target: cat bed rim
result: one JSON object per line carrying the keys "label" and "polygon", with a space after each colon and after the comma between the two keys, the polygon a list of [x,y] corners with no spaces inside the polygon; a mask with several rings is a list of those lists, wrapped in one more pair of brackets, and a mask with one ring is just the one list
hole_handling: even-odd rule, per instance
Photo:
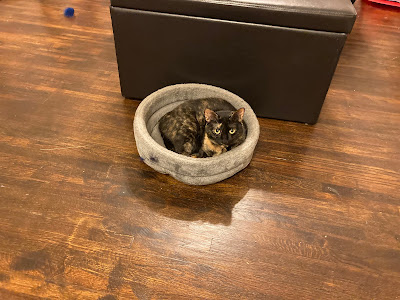
{"label": "cat bed rim", "polygon": [[[136,142],[139,153],[146,164],[160,172],[169,174],[179,180],[191,184],[208,184],[222,180],[233,175],[248,165],[250,161],[259,136],[259,126],[257,118],[249,105],[237,95],[223,89],[209,85],[203,84],[189,83],[191,84],[179,84],[165,87],[154,92],[145,98],[140,104],[136,111],[134,121],[134,129]],[[205,90],[219,94],[218,96],[233,104],[236,108],[245,107],[245,120],[248,131],[245,141],[237,147],[221,155],[212,157],[202,158],[195,158],[189,157],[179,154],[167,149],[155,141],[151,135],[147,127],[147,121],[163,106],[156,101],[169,93],[173,93],[177,90],[184,90],[199,89]],[[231,169],[223,171],[219,173],[216,171],[210,175],[209,171],[215,169],[216,164],[222,165],[226,164],[233,165]],[[172,160],[175,164],[175,168],[171,169],[168,164]],[[185,99],[170,99],[170,103],[181,101]],[[146,153],[148,157],[143,157],[141,152]],[[218,174],[222,178],[217,181]],[[200,183],[196,183],[196,178],[198,178]],[[242,160],[237,157],[241,155]],[[229,175],[224,178],[224,174]]]}
{"label": "cat bed rim", "polygon": [[[202,162],[199,161],[208,161],[209,163],[213,163],[216,161],[220,161],[222,157],[226,159],[230,159],[235,158],[236,154],[235,152],[239,151],[241,149],[245,150],[252,146],[248,138],[250,134],[256,135],[256,132],[250,132],[243,143],[237,147],[223,154],[223,156],[217,156],[202,158],[195,158],[182,155],[167,149],[156,142],[151,136],[148,131],[145,118],[140,117],[152,103],[152,99],[158,98],[158,95],[173,89],[174,89],[182,84],[178,84],[163,88],[151,94],[142,101],[135,114],[136,126],[139,127],[147,129],[145,130],[141,132],[145,137],[149,139],[149,144],[154,147],[156,151],[166,151],[175,159],[180,160],[186,163],[189,158],[194,164]],[[191,85],[214,87],[209,85],[201,84],[190,84]],[[245,110],[245,114],[250,113],[247,107]],[[185,84],[188,88],[189,84]]]}

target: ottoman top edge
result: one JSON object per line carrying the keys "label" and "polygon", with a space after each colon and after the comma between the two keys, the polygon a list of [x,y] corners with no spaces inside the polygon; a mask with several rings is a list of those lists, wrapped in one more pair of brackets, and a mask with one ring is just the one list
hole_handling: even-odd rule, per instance
{"label": "ottoman top edge", "polygon": [[356,12],[350,0],[258,0],[111,0],[111,5],[115,7],[127,8],[154,12],[165,13],[225,20],[276,26],[323,31],[345,33],[349,33],[352,29],[356,16]]}

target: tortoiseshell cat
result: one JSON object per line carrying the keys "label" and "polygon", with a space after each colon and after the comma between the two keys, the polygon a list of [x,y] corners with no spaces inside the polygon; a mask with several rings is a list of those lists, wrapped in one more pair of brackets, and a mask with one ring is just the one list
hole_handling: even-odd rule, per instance
{"label": "tortoiseshell cat", "polygon": [[246,137],[247,129],[243,119],[245,108],[235,109],[231,104],[224,100],[216,98],[203,99],[186,101],[162,117],[159,122],[159,128],[165,145],[168,149],[183,155],[195,157],[209,157],[219,155],[243,143]]}

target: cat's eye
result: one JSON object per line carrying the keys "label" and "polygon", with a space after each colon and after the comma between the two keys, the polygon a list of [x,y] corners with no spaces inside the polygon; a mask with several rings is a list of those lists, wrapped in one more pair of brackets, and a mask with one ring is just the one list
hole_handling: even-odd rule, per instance
{"label": "cat's eye", "polygon": [[229,131],[230,134],[234,134],[236,131],[236,129],[231,128]]}
{"label": "cat's eye", "polygon": [[221,130],[219,128],[215,128],[217,129],[214,129],[214,133],[216,134],[220,134]]}

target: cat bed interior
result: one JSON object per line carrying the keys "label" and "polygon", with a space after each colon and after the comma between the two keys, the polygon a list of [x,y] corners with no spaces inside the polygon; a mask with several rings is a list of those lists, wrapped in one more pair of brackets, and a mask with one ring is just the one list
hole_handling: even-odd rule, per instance
{"label": "cat bed interior", "polygon": [[[134,134],[137,147],[140,157],[148,166],[161,173],[170,175],[176,179],[187,184],[198,185],[204,185],[218,182],[232,176],[236,173],[245,168],[250,162],[259,137],[259,124],[256,116],[250,106],[242,99],[238,96],[230,92],[220,88],[208,85],[198,84],[179,84],[160,89],[147,97],[142,101],[136,111],[134,119]],[[204,158],[193,158],[178,154],[165,148],[161,135],[158,128],[158,122],[162,116],[173,109],[184,101],[211,97],[216,97],[221,98],[229,102],[237,109],[241,107],[245,108],[244,120],[248,130],[245,142],[239,146],[219,156]]]}

